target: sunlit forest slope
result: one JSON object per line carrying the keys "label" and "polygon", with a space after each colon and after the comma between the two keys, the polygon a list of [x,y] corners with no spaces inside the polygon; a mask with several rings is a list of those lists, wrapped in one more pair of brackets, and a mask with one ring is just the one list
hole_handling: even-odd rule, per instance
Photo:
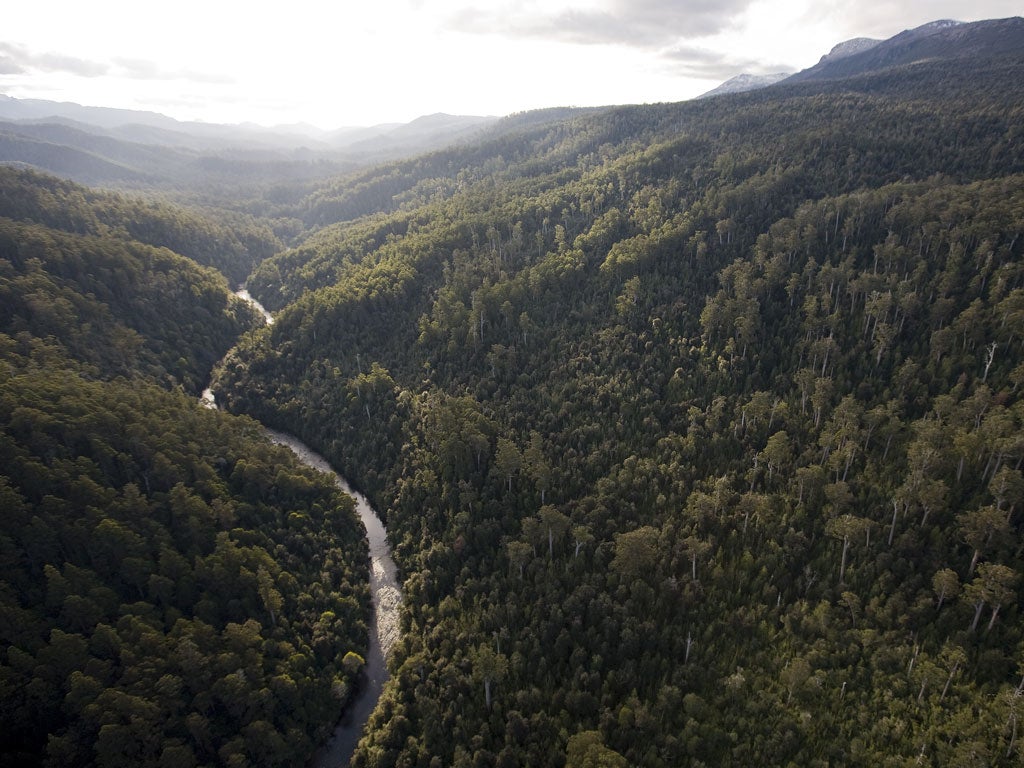
{"label": "sunlit forest slope", "polygon": [[317,192],[288,212],[311,228],[301,244],[259,264],[249,283],[260,299],[280,312],[274,326],[249,333],[220,371],[217,389],[230,408],[297,431],[346,471],[386,516],[406,583],[405,634],[393,663],[394,675],[354,761],[357,766],[997,765],[1017,763],[1023,648],[1021,613],[1024,379],[1024,55],[982,56],[922,62],[828,82],[792,85],[689,103],[612,108],[506,131],[481,144],[382,167]]}

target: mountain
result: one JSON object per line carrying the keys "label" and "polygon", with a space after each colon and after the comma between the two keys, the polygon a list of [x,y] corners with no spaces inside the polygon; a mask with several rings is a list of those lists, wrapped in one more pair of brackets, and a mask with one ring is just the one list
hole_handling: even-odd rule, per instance
{"label": "mountain", "polygon": [[218,403],[297,432],[322,450],[383,509],[405,583],[405,633],[390,666],[394,674],[351,765],[633,765],[1012,765],[1018,760],[1024,518],[1024,143],[1017,141],[1024,93],[1024,48],[1011,46],[865,71],[847,79],[781,84],[740,96],[598,110],[498,132],[425,156],[380,164],[323,185],[288,210],[308,228],[302,242],[258,265],[248,286],[276,314],[274,328],[247,337],[216,375]]}
{"label": "mountain", "polygon": [[335,152],[313,152],[295,144],[286,150],[251,144],[210,141],[163,128],[138,125],[103,128],[62,118],[16,122],[0,120],[0,163],[20,163],[85,184],[130,187],[173,187],[183,185],[228,185],[300,182],[336,174],[354,166]]}
{"label": "mountain", "polygon": [[839,46],[838,57],[836,49],[812,67],[795,74],[784,81],[788,84],[800,82],[831,80],[927,61],[973,59],[984,57],[994,58],[1018,52],[1024,48],[1024,18],[1014,17],[1005,19],[963,23],[952,21],[937,21],[901,33],[887,40],[875,43],[870,40],[850,41]]}
{"label": "mountain", "polygon": [[860,37],[848,40],[835,45],[828,54],[826,54],[820,59],[819,64],[836,61],[849,56],[869,50],[878,45],[881,41],[876,39]]}
{"label": "mountain", "polygon": [[792,73],[785,72],[763,75],[741,74],[729,79],[713,89],[704,93],[697,97],[701,99],[719,95],[745,92],[762,88],[772,85],[789,77]]}
{"label": "mountain", "polygon": [[[351,767],[417,766],[1018,765],[1024,602],[1024,144],[1019,139],[1024,88],[1024,47],[997,43],[1004,32],[938,24],[907,33],[892,55],[926,44],[941,54],[878,65],[875,48],[824,62],[827,68],[861,60],[848,75],[677,103],[512,114],[443,149],[362,166],[326,180],[236,187],[222,199],[255,219],[236,241],[287,230],[291,246],[256,263],[247,285],[275,314],[275,324],[246,333],[213,374],[219,404],[302,436],[363,489],[384,516],[403,579],[402,635],[389,662],[390,676]],[[175,190],[198,205],[146,214],[145,203],[11,170],[2,202],[0,277],[0,564],[0,691],[3,765],[300,765],[357,678],[368,607],[365,563],[346,504],[259,441],[255,422],[199,412],[185,395],[161,390],[132,366],[134,338],[109,320],[136,319],[167,389],[198,387],[198,360],[218,357],[233,333],[218,334],[204,351],[205,325],[225,329],[226,283],[158,243],[209,255],[233,218],[209,205],[205,180]],[[209,164],[237,158],[199,154]]]}
{"label": "mountain", "polygon": [[454,142],[478,132],[482,128],[493,124],[499,120],[495,116],[458,116],[442,113],[437,113],[432,115],[423,116],[405,124],[396,125],[387,130],[381,130],[376,138],[343,144],[336,142],[336,146],[342,146],[350,150],[380,153],[388,151],[409,151],[419,147],[438,147]]}
{"label": "mountain", "polygon": [[325,131],[305,124],[267,128],[253,124],[225,125],[178,121],[158,113],[84,106],[72,103],[16,98],[0,95],[0,162],[20,162],[85,183],[110,185],[153,186],[187,183],[289,183],[333,175],[357,164],[430,151],[467,137],[498,120],[494,117],[460,116],[439,114],[421,117],[406,124],[393,123]]}

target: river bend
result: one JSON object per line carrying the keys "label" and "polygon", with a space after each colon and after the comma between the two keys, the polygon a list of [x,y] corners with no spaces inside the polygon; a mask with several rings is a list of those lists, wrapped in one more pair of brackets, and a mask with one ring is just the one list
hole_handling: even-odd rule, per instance
{"label": "river bend", "polygon": [[[370,587],[374,612],[361,688],[347,707],[329,740],[317,751],[311,762],[312,768],[344,768],[348,765],[366,724],[378,701],[388,676],[386,660],[399,636],[399,613],[402,599],[397,574],[397,567],[392,557],[385,527],[365,497],[351,488],[345,479],[335,472],[325,459],[293,436],[264,428],[273,442],[288,447],[306,465],[330,475],[341,489],[354,499],[359,517],[365,528],[369,545],[370,567]],[[273,318],[243,287],[235,293],[262,313],[268,324],[273,323]],[[202,394],[202,404],[212,408],[217,408],[212,390],[208,387]]]}
{"label": "river bend", "polygon": [[355,700],[350,703],[330,739],[316,754],[312,762],[313,768],[338,768],[347,766],[369,717],[376,705],[388,676],[386,660],[399,635],[399,610],[401,603],[401,594],[397,578],[397,568],[391,554],[384,525],[363,495],[353,490],[344,479],[333,470],[325,459],[292,436],[265,428],[272,441],[290,448],[302,462],[333,477],[338,486],[355,500],[357,512],[366,530],[370,554],[370,586],[374,611],[374,619],[370,634],[363,684]]}

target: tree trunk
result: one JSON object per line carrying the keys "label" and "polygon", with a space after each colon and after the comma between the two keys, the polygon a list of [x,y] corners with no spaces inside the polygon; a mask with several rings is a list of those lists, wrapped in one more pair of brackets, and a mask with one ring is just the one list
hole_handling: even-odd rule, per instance
{"label": "tree trunk", "polygon": [[984,602],[980,602],[975,605],[975,614],[971,625],[970,626],[969,631],[973,633],[976,629],[984,606]]}
{"label": "tree trunk", "polygon": [[893,504],[893,514],[891,524],[890,533],[888,539],[888,546],[891,546],[893,541],[898,509],[898,501],[894,499],[892,502]]}
{"label": "tree trunk", "polygon": [[845,536],[843,540],[843,546],[841,560],[841,565],[839,577],[839,582],[841,586],[844,582],[844,578],[849,541],[849,536]]}
{"label": "tree trunk", "polygon": [[987,627],[986,631],[991,631],[997,618],[1000,609],[1000,605],[994,605],[991,616],[989,621]]}
{"label": "tree trunk", "polygon": [[1015,713],[1011,713],[1010,718],[1012,726],[1010,741],[1008,747],[1006,754],[1007,759],[1011,756],[1017,733],[1017,719]]}
{"label": "tree trunk", "polygon": [[950,685],[957,670],[959,665],[959,661],[956,661],[948,677],[939,700],[942,701],[947,693]]}
{"label": "tree trunk", "polygon": [[968,575],[969,576],[973,575],[976,565],[980,555],[980,549],[975,549],[969,568]]}

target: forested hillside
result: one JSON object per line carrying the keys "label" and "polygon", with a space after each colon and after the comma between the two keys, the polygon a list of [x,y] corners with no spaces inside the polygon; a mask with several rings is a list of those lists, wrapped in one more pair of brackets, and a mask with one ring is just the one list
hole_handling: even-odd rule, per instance
{"label": "forested hillside", "polygon": [[98,236],[113,240],[130,241],[169,249],[202,265],[212,267],[224,274],[234,285],[242,282],[258,263],[281,249],[281,243],[267,224],[248,216],[217,211],[211,214],[165,202],[152,196],[146,198],[93,189],[33,171],[0,166],[0,216],[18,221],[31,222],[72,234]]}
{"label": "forested hillside", "polygon": [[367,548],[351,499],[324,476],[301,467],[290,451],[271,445],[258,423],[202,408],[197,398],[215,361],[260,317],[230,292],[224,275],[166,247],[172,245],[230,273],[270,252],[264,228],[209,218],[172,206],[93,191],[33,173],[0,169],[0,718],[0,762],[5,766],[162,766],[303,764],[323,741],[357,683],[368,638]]}
{"label": "forested hillside", "polygon": [[1024,644],[1019,606],[1024,447],[1021,346],[1024,332],[1024,58],[1010,57],[922,63],[841,81],[790,86],[690,103],[613,109],[507,133],[487,146],[366,174],[359,189],[325,190],[304,203],[319,232],[259,266],[250,283],[267,306],[283,307],[274,326],[249,333],[219,373],[218,387],[230,408],[300,432],[369,493],[387,520],[406,579],[405,635],[393,662],[394,676],[353,764],[361,766],[434,765],[993,765],[1019,762],[1018,714]]}

